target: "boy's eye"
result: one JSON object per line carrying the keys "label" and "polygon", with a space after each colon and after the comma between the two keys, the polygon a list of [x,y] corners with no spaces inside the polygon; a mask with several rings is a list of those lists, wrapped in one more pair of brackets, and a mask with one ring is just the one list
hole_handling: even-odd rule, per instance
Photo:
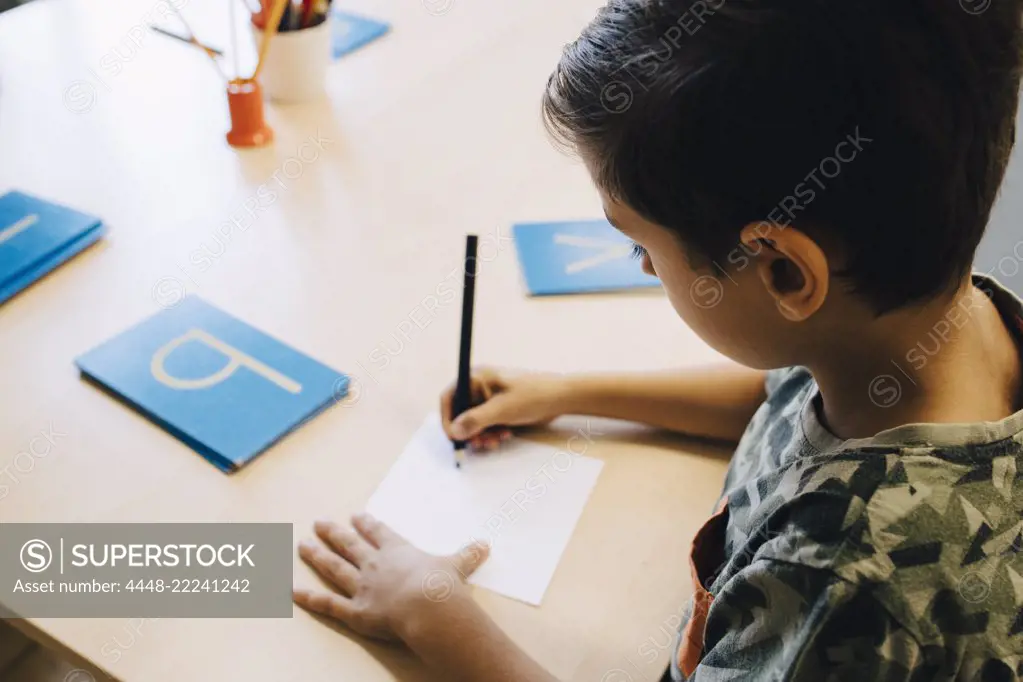
{"label": "boy's eye", "polygon": [[638,260],[643,258],[646,254],[646,249],[637,243],[633,241],[630,257]]}

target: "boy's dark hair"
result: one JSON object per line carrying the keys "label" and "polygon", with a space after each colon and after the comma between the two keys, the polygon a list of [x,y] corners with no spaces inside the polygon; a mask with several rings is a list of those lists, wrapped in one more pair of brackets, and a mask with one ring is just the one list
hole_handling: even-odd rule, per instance
{"label": "boy's dark hair", "polygon": [[726,269],[749,262],[737,245],[741,227],[763,221],[789,223],[840,247],[844,256],[839,274],[880,313],[948,291],[969,271],[1005,170],[1014,139],[1023,45],[1020,0],[611,0],[564,53],[549,81],[543,104],[545,122],[556,137],[579,150],[593,166],[600,187],[650,220],[674,231],[697,258],[694,263]]}

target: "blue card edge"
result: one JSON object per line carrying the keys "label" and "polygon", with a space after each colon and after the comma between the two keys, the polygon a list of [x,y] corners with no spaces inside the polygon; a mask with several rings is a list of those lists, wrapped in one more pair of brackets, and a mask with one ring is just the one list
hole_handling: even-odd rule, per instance
{"label": "blue card edge", "polygon": [[98,221],[64,241],[54,245],[51,249],[42,254],[35,259],[9,275],[6,280],[0,281],[0,285],[5,286],[10,282],[21,277],[31,271],[35,270],[52,259],[60,256],[64,252],[74,248],[76,244],[87,239],[98,232],[101,236],[105,231],[104,223]]}
{"label": "blue card edge", "polygon": [[[122,394],[79,366],[80,376],[85,382],[95,387],[118,403],[143,416],[155,425],[164,430],[207,460],[223,472],[228,473],[236,471],[238,467],[229,459],[212,449],[207,447],[186,432],[172,425],[159,417],[154,413],[142,406],[129,400],[126,396]],[[264,450],[259,450],[254,457]]]}
{"label": "blue card edge", "polygon": [[4,303],[16,295],[25,291],[48,274],[100,240],[108,232],[104,223],[99,223],[87,231],[82,233],[76,238],[63,244],[10,277],[0,285],[0,304]]}
{"label": "blue card edge", "polygon": [[242,461],[238,462],[207,446],[186,431],[171,424],[140,404],[134,402],[87,371],[79,367],[81,378],[87,383],[95,387],[122,405],[141,415],[174,437],[225,473],[234,473],[273,447],[286,437],[327,410],[336,401],[333,395],[316,407],[305,417],[254,452]]}

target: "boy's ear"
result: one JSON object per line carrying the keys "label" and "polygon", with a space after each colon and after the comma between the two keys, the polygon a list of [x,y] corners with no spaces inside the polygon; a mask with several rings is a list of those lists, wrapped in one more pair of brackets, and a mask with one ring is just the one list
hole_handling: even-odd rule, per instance
{"label": "boy's ear", "polygon": [[826,255],[813,239],[793,227],[763,222],[748,225],[741,231],[740,238],[747,251],[756,255],[753,261],[761,280],[769,294],[774,298],[780,312],[786,319],[796,322],[806,320],[819,310],[827,296],[830,278],[830,273]]}

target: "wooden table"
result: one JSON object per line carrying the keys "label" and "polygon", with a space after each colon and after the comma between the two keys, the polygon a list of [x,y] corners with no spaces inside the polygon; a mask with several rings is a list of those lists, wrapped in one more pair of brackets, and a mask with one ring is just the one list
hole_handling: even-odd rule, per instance
{"label": "wooden table", "polygon": [[[333,65],[323,102],[267,109],[278,139],[270,149],[236,152],[224,143],[228,120],[222,80],[202,55],[141,28],[156,6],[149,0],[41,0],[0,16],[0,192],[17,187],[102,216],[111,229],[107,240],[0,308],[0,522],[287,521],[304,537],[316,517],[344,517],[361,508],[456,371],[458,302],[423,315],[423,300],[457,274],[466,231],[482,235],[474,358],[476,362],[550,370],[653,369],[719,360],[675,316],[663,294],[527,299],[509,233],[513,221],[598,216],[600,205],[581,164],[552,148],[539,121],[539,96],[561,49],[593,13],[600,0],[369,0],[345,2],[347,8],[394,22],[391,35]],[[726,460],[721,451],[620,424],[592,422],[601,435],[586,452],[607,464],[540,609],[479,590],[477,598],[520,644],[563,680],[656,680],[666,662],[676,613],[688,595],[687,544],[717,497]],[[355,378],[352,399],[313,420],[238,474],[227,477],[157,427],[79,380],[72,359],[175,300],[184,291],[198,295]],[[132,682],[258,680],[315,682],[433,679],[403,650],[369,644],[297,611],[290,620],[29,619],[15,624],[96,673]],[[183,7],[204,40],[226,49],[227,3],[191,3]],[[60,434],[45,456],[15,458],[38,433],[50,429]],[[562,444],[586,421],[567,418],[543,438]],[[244,219],[260,184],[275,190],[275,201]],[[296,581],[308,578],[307,569],[296,559]]]}

